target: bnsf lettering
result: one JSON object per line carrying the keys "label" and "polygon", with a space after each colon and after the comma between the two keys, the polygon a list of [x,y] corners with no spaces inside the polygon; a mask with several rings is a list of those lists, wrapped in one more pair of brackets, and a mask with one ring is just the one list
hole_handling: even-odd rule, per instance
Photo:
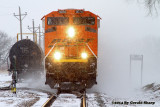
{"label": "bnsf lettering", "polygon": [[59,42],[61,42],[61,39],[53,39],[52,43]]}
{"label": "bnsf lettering", "polygon": [[86,43],[90,42],[94,40],[95,39],[92,38],[88,39],[78,39],[74,41],[73,41],[66,39],[53,39],[51,43],[62,42],[70,42],[68,43],[73,42],[82,43]]}
{"label": "bnsf lettering", "polygon": [[[85,46],[84,44],[81,44],[81,43],[88,43],[88,42],[92,42],[94,40],[93,38],[90,38],[90,39],[84,39],[82,38],[82,39],[78,39],[73,41],[73,40],[72,41],[67,39],[53,39],[51,43],[48,47],[50,48],[53,47],[53,45],[54,43],[64,43],[64,45],[58,45],[54,47],[63,47],[63,46],[66,46],[67,47],[77,46],[77,45],[70,45],[65,43],[80,43],[78,46]],[[81,45],[80,45],[81,44]]]}
{"label": "bnsf lettering", "polygon": [[78,42],[83,42],[81,43],[85,42],[85,39],[79,39]]}

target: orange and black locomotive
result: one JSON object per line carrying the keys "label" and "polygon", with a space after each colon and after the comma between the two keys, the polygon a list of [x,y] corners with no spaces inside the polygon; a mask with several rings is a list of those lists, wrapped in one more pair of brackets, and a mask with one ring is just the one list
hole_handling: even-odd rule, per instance
{"label": "orange and black locomotive", "polygon": [[85,11],[84,9],[66,9],[62,10],[54,11],[46,15],[42,18],[43,23],[45,24],[45,57],[46,79],[46,84],[47,84],[52,88],[56,88],[60,90],[69,90],[73,91],[77,90],[81,91],[87,88],[91,88],[95,83],[96,85],[97,66],[98,44],[98,30],[100,23],[100,17],[89,11]]}

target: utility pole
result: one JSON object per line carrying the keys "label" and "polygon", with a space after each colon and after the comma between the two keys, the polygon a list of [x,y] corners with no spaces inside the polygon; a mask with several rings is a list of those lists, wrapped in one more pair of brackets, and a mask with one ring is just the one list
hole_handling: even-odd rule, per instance
{"label": "utility pole", "polygon": [[[3,62],[1,60],[1,53],[0,55],[0,62]],[[1,63],[0,64],[0,71],[1,69]]]}
{"label": "utility pole", "polygon": [[[34,22],[34,18],[32,21],[33,27],[29,27],[28,25],[28,29],[32,32],[33,32],[33,41],[36,42],[37,40],[36,41],[37,37],[36,38],[35,40],[35,35],[36,31],[40,28],[39,27],[35,27]],[[32,29],[32,30],[31,31],[31,29]]]}
{"label": "utility pole", "polygon": [[40,23],[39,26],[39,45],[41,48],[41,34]]}
{"label": "utility pole", "polygon": [[39,32],[36,33],[39,33],[39,45],[42,49],[41,44],[41,38],[45,36],[44,35],[43,31],[41,31],[41,27],[39,23]]}
{"label": "utility pole", "polygon": [[[19,14],[17,15],[16,16],[14,12],[14,16],[20,21],[20,29],[21,41],[22,39],[22,20],[26,17],[27,13],[26,11],[25,14],[21,14],[21,8],[19,6]],[[17,17],[18,15],[19,17],[20,18]],[[24,16],[23,18],[21,17]]]}
{"label": "utility pole", "polygon": [[35,43],[35,29],[34,26],[35,28],[34,23],[34,19],[32,20],[33,28],[33,40]]}

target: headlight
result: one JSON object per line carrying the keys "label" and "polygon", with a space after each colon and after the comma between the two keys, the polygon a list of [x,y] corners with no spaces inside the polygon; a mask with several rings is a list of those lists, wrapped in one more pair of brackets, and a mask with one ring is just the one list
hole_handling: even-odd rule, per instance
{"label": "headlight", "polygon": [[73,27],[69,27],[68,31],[67,32],[69,37],[72,38],[75,36],[75,29]]}
{"label": "headlight", "polygon": [[54,57],[56,60],[60,60],[61,58],[62,57],[60,52],[56,52],[54,53]]}
{"label": "headlight", "polygon": [[85,59],[88,57],[87,53],[83,52],[81,55],[82,58]]}

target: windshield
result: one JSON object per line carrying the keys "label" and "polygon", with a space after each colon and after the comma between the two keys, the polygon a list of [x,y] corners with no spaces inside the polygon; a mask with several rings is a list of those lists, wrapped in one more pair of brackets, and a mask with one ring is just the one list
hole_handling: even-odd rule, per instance
{"label": "windshield", "polygon": [[95,23],[95,18],[93,17],[74,17],[73,19],[73,23],[77,25],[94,25]]}
{"label": "windshield", "polygon": [[69,18],[67,17],[48,17],[47,20],[47,24],[50,25],[67,25],[69,22]]}

